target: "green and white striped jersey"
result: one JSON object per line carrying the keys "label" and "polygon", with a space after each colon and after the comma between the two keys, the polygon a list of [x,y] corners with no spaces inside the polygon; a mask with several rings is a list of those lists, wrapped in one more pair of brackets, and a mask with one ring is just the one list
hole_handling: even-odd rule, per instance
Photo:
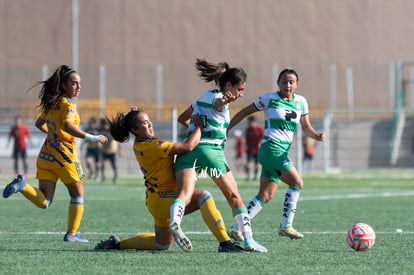
{"label": "green and white striped jersey", "polygon": [[288,150],[290,147],[296,129],[300,123],[301,116],[308,114],[309,110],[307,100],[301,95],[294,94],[290,101],[284,99],[280,97],[279,92],[269,92],[258,97],[254,102],[255,107],[259,110],[264,112],[264,126],[265,130],[262,142],[270,141],[282,150]]}
{"label": "green and white striped jersey", "polygon": [[[214,103],[217,99],[221,99],[224,93],[216,89],[207,91],[198,98],[192,105],[193,111],[193,115],[198,113],[201,117],[203,123],[203,127],[200,143],[216,144],[221,145],[226,141],[226,130],[228,127],[230,119],[228,104],[225,105],[222,110],[216,110],[214,107]],[[194,130],[195,127],[193,123],[190,123],[186,136],[188,137]]]}

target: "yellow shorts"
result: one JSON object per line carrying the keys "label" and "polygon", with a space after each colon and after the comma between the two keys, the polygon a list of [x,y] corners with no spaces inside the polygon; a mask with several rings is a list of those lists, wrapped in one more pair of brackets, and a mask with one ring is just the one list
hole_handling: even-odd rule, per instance
{"label": "yellow shorts", "polygon": [[161,227],[168,227],[170,222],[170,206],[176,195],[176,192],[156,192],[152,193],[149,193],[146,202],[147,207],[154,220],[154,224]]}
{"label": "yellow shorts", "polygon": [[83,177],[85,176],[80,162],[79,161],[75,161],[69,164],[65,164],[64,166],[55,165],[55,163],[48,162],[38,157],[37,162],[37,169],[36,178],[40,180],[47,180],[57,182],[58,178],[65,184],[70,184],[80,182]]}

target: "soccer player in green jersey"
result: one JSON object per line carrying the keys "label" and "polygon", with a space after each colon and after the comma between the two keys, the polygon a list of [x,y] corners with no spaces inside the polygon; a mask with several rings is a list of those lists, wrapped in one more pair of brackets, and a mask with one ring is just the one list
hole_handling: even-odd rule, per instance
{"label": "soccer player in green jersey", "polygon": [[232,68],[225,62],[217,64],[198,59],[195,65],[201,78],[207,82],[215,81],[217,88],[206,91],[188,108],[179,116],[178,121],[188,127],[187,136],[194,132],[194,124],[190,123],[192,114],[198,113],[202,117],[203,125],[200,142],[193,151],[177,156],[174,168],[178,185],[177,196],[171,205],[170,216],[171,221],[170,228],[176,242],[182,249],[187,250],[192,245],[181,229],[181,223],[186,206],[190,200],[196,183],[196,173],[208,175],[220,189],[231,207],[234,220],[239,226],[244,237],[244,250],[266,253],[267,249],[254,240],[247,209],[239,193],[236,180],[229,168],[224,153],[224,146],[226,139],[226,130],[230,121],[229,104],[242,96],[246,86],[247,75],[243,69],[236,67]]}
{"label": "soccer player in green jersey", "polygon": [[[318,141],[324,141],[325,137],[324,133],[315,131],[311,124],[308,113],[309,111],[307,100],[302,96],[294,93],[298,86],[298,75],[296,71],[292,69],[284,69],[279,75],[277,82],[279,90],[260,95],[255,101],[238,112],[231,120],[228,129],[229,130],[239,123],[244,118],[258,111],[264,111],[264,126],[265,130],[259,151],[259,161],[262,167],[260,182],[260,186],[258,194],[250,200],[247,207],[251,220],[261,211],[265,204],[272,199],[279,185],[283,180],[289,187],[286,192],[284,200],[283,214],[279,230],[279,235],[289,237],[293,239],[303,238],[303,235],[294,229],[292,225],[300,192],[303,188],[304,183],[302,179],[289,157],[288,154],[295,131],[300,123],[305,135]],[[237,240],[242,240],[243,238],[236,223],[230,228],[230,235]]]}

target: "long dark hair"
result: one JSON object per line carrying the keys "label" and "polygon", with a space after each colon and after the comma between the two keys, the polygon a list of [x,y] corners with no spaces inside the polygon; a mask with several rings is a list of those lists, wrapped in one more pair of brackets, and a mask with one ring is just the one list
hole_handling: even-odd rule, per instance
{"label": "long dark hair", "polygon": [[70,74],[76,72],[76,71],[67,65],[62,65],[57,67],[53,73],[48,79],[43,81],[39,81],[33,86],[28,89],[29,90],[39,85],[43,85],[39,93],[38,97],[40,100],[38,107],[41,112],[47,112],[51,109],[54,109],[58,107],[59,100],[64,96],[64,92],[62,88],[62,84],[69,80]]}
{"label": "long dark hair", "polygon": [[199,71],[199,76],[207,82],[215,81],[216,85],[218,85],[221,90],[224,89],[225,84],[229,81],[232,85],[236,85],[247,80],[247,75],[243,68],[239,67],[235,67],[233,68],[229,66],[227,62],[215,63],[208,62],[204,59],[197,59],[195,64],[195,68]]}
{"label": "long dark hair", "polygon": [[107,120],[110,126],[110,132],[112,136],[116,141],[121,142],[123,143],[128,141],[129,139],[130,134],[130,130],[136,128],[138,124],[138,115],[142,112],[144,112],[140,109],[136,110],[134,110],[127,113],[117,113],[117,114],[114,118],[110,119],[106,116],[106,120]]}

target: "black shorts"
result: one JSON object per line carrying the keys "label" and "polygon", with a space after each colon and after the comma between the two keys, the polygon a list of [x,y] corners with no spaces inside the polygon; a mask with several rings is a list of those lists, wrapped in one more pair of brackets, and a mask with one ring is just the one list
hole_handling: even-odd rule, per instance
{"label": "black shorts", "polygon": [[27,155],[26,153],[26,149],[21,150],[17,149],[14,149],[12,157],[16,159],[19,158],[25,159]]}
{"label": "black shorts", "polygon": [[93,158],[96,162],[100,160],[100,149],[98,148],[87,148],[86,151],[85,158]]}

